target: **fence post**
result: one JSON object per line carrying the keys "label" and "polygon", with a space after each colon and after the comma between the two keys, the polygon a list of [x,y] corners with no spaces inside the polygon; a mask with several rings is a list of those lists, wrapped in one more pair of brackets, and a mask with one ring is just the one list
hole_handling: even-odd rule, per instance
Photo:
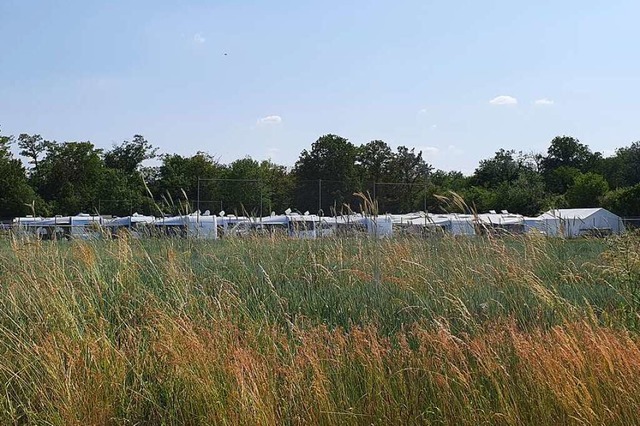
{"label": "fence post", "polygon": [[321,208],[322,200],[322,179],[319,179],[318,182],[319,193],[318,196],[318,213],[319,215],[322,210],[322,206]]}
{"label": "fence post", "polygon": [[200,183],[201,179],[202,178],[198,177],[197,186],[197,210],[199,213],[200,209]]}

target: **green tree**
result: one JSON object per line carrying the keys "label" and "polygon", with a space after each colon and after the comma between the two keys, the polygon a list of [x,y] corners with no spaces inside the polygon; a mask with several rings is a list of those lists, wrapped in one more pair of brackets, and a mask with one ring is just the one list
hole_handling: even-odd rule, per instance
{"label": "green tree", "polygon": [[456,171],[451,171],[435,170],[430,175],[428,186],[427,203],[430,211],[445,212],[461,212],[442,198],[451,198],[451,192],[461,195],[465,189],[469,187],[469,178],[465,177],[463,173]]}
{"label": "green tree", "polygon": [[556,194],[564,194],[571,185],[573,185],[575,178],[581,174],[580,170],[576,168],[568,166],[559,166],[548,173],[546,179],[546,186],[549,192]]}
{"label": "green tree", "polygon": [[291,206],[293,202],[293,192],[295,187],[295,183],[292,175],[290,174],[285,166],[275,164],[269,160],[263,160],[260,164],[260,173],[264,188],[263,196],[265,197],[264,212],[266,214],[272,211],[281,213]]}
{"label": "green tree", "polygon": [[619,148],[614,156],[615,162],[614,168],[617,173],[618,180],[616,181],[614,186],[618,187],[633,186],[640,183],[640,141],[638,141],[633,143],[628,147]]}
{"label": "green tree", "polygon": [[200,210],[213,209],[217,207],[221,198],[220,189],[220,182],[209,180],[223,178],[225,167],[210,155],[204,152],[199,152],[191,157],[186,157],[176,154],[162,156],[162,163],[157,170],[147,170],[146,175],[149,181],[149,188],[165,213],[177,214],[181,212],[197,210],[198,192],[200,188]]}
{"label": "green tree", "polygon": [[132,141],[125,141],[121,144],[115,146],[104,154],[104,162],[106,167],[99,191],[99,202],[100,212],[121,215],[128,215],[134,212],[150,214],[157,213],[152,199],[145,188],[145,177],[142,163],[146,160],[155,158],[157,150],[142,135],[135,135]]}
{"label": "green tree", "polygon": [[498,211],[505,210],[531,216],[537,215],[541,213],[547,204],[544,181],[540,175],[532,171],[521,173],[515,182],[510,183],[504,182],[499,186],[495,192],[492,209]]}
{"label": "green tree", "polygon": [[394,158],[394,154],[390,146],[382,140],[373,140],[365,145],[361,145],[358,149],[356,160],[358,170],[363,186],[367,188],[377,182],[389,181],[390,168]]}
{"label": "green tree", "polygon": [[405,146],[399,146],[393,156],[389,164],[389,177],[393,183],[398,185],[385,186],[386,191],[379,198],[381,212],[389,211],[398,213],[403,212],[413,211],[425,208],[425,202],[428,197],[428,189],[429,177],[432,170],[432,166],[426,163],[420,150],[416,153],[414,148],[410,149]]}
{"label": "green tree", "polygon": [[0,217],[7,219],[34,213],[32,207],[36,214],[44,214],[41,201],[30,186],[28,182],[25,169],[20,160],[13,157],[10,148],[15,139],[11,136],[4,136],[0,134]]}
{"label": "green tree", "polygon": [[127,216],[133,213],[139,213],[153,215],[158,213],[156,202],[149,193],[145,187],[144,179],[141,173],[127,174],[122,170],[105,167],[102,172],[100,180],[97,184],[97,207],[100,214],[109,214],[119,216]]}
{"label": "green tree", "polygon": [[264,212],[265,206],[263,205],[268,195],[262,192],[266,192],[262,180],[262,171],[260,167],[260,163],[250,157],[245,158],[233,161],[225,170],[224,177],[230,180],[220,184],[224,188],[222,191],[224,202],[224,209],[229,212],[233,212],[237,214],[243,214],[248,213],[254,216],[257,216]]}
{"label": "green tree", "polygon": [[330,133],[321,137],[313,143],[310,150],[303,150],[295,165],[293,173],[296,179],[295,200],[296,208],[302,211],[307,210],[317,212],[319,208],[323,213],[328,214],[333,210],[341,211],[344,203],[349,204],[354,201],[353,195],[358,189],[355,165],[357,153],[357,148],[345,138]]}
{"label": "green tree", "polygon": [[462,191],[458,194],[462,197],[466,205],[466,209],[463,211],[458,210],[459,206],[454,204],[450,206],[450,211],[455,212],[470,213],[477,212],[479,213],[488,211],[495,208],[496,203],[496,197],[497,195],[496,190],[478,186],[472,186]]}
{"label": "green tree", "polygon": [[81,212],[94,212],[98,208],[99,192],[100,183],[103,177],[104,165],[102,158],[102,150],[96,149],[92,142],[74,142],[54,143],[48,144],[46,155],[40,162],[34,177],[39,195],[51,205],[51,210],[57,214],[63,214],[72,215]]}
{"label": "green tree", "polygon": [[0,135],[0,158],[9,158],[11,155],[11,145],[14,141],[14,137],[12,135],[10,136],[5,136],[1,134]]}
{"label": "green tree", "polygon": [[478,167],[475,171],[473,177],[473,184],[489,188],[495,188],[505,182],[509,183],[517,180],[523,170],[528,169],[521,152],[518,156],[514,150],[509,150],[499,149],[491,159],[481,160]]}
{"label": "green tree", "polygon": [[602,175],[591,172],[587,173],[578,175],[575,179],[573,184],[568,189],[566,195],[567,202],[571,208],[591,207],[595,207],[600,205],[603,196],[610,190],[607,182]]}
{"label": "green tree", "polygon": [[106,167],[121,170],[127,174],[131,175],[138,171],[143,161],[156,158],[157,148],[153,147],[142,135],[135,135],[132,141],[124,141],[122,144],[114,146],[111,150],[106,152],[104,156],[104,160]]}
{"label": "green tree", "polygon": [[292,201],[291,196],[293,188],[293,182],[287,171],[286,167],[278,165],[268,160],[258,162],[249,156],[231,163],[225,170],[224,177],[230,181],[221,182],[225,211],[241,213],[247,212],[256,215],[267,215],[272,211],[282,212],[290,206]]}
{"label": "green tree", "polygon": [[28,161],[33,167],[35,172],[37,171],[39,162],[42,155],[46,153],[47,149],[51,142],[45,140],[38,134],[33,135],[23,134],[18,135],[18,147],[22,150],[18,153],[29,160]]}
{"label": "green tree", "polygon": [[542,159],[542,167],[546,175],[561,166],[576,168],[583,172],[587,172],[595,168],[601,157],[601,153],[593,153],[587,145],[581,143],[578,139],[567,136],[558,136],[553,139],[547,151],[547,156]]}
{"label": "green tree", "polygon": [[602,201],[602,206],[620,216],[629,217],[640,217],[640,183],[630,187],[621,188],[608,192],[604,197]]}

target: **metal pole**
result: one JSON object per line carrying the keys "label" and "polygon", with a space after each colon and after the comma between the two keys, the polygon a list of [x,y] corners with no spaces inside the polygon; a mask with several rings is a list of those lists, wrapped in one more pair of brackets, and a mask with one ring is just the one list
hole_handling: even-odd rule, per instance
{"label": "metal pole", "polygon": [[258,182],[260,189],[260,217],[262,221],[263,213],[263,190],[262,183],[263,182],[259,181]]}
{"label": "metal pole", "polygon": [[200,210],[200,182],[201,178],[199,177],[198,176],[197,187],[197,207],[198,213]]}
{"label": "metal pole", "polygon": [[425,183],[424,192],[425,190],[424,197],[424,209],[425,215],[427,212],[427,186]]}
{"label": "metal pole", "polygon": [[318,196],[318,214],[320,214],[320,212],[322,209],[321,205],[322,203],[322,179],[319,179],[318,182],[319,193]]}

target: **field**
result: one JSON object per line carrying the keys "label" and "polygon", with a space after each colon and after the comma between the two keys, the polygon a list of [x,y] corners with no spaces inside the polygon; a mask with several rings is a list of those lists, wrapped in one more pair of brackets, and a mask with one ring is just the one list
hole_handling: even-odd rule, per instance
{"label": "field", "polygon": [[257,239],[204,242],[181,240],[120,240],[88,242],[5,242],[0,250],[0,424],[452,424],[637,424],[640,393],[640,237],[629,235],[602,240],[566,240],[529,237],[378,241],[366,239],[304,241]]}

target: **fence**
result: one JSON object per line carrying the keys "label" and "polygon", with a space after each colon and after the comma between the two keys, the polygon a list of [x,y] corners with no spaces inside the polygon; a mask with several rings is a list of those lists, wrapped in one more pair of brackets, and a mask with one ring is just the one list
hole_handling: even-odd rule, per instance
{"label": "fence", "polygon": [[324,179],[310,180],[293,180],[285,184],[270,182],[258,179],[237,179],[199,178],[195,206],[195,210],[216,212],[223,211],[229,213],[256,216],[266,216],[273,212],[281,213],[290,208],[301,213],[307,211],[321,216],[345,214],[351,211],[362,211],[363,199],[355,193],[362,193],[366,197],[376,201],[379,212],[403,213],[421,210],[425,211],[429,209],[427,184],[423,182],[410,183],[404,182],[362,182]]}

